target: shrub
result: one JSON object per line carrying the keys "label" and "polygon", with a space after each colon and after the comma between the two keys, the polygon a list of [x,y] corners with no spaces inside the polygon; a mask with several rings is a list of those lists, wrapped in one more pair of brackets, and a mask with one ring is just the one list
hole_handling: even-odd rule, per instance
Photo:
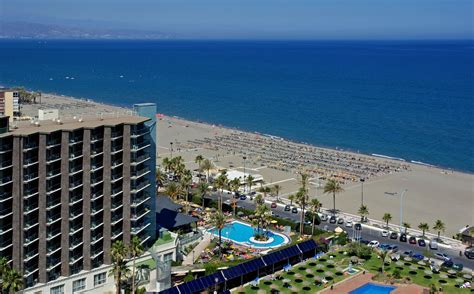
{"label": "shrub", "polygon": [[184,282],[188,282],[194,280],[194,277],[190,269],[187,274],[184,278]]}
{"label": "shrub", "polygon": [[399,269],[397,268],[393,271],[393,275],[392,273],[393,278],[398,279],[402,278],[401,277],[401,273]]}
{"label": "shrub", "polygon": [[216,272],[218,268],[216,264],[211,262],[212,263],[206,263],[204,266],[205,271],[205,275],[209,275],[214,273]]}

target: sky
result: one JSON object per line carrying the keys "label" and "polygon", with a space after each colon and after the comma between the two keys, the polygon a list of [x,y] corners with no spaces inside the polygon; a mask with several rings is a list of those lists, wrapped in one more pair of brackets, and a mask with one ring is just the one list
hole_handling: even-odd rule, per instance
{"label": "sky", "polygon": [[80,27],[119,29],[135,29],[160,32],[177,38],[200,39],[430,39],[474,39],[473,27],[474,1],[470,0],[40,0],[0,0],[0,19],[11,21],[21,21]]}

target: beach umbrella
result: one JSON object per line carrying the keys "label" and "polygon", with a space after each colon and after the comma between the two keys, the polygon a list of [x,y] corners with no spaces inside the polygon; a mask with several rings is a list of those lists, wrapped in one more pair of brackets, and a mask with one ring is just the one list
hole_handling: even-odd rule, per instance
{"label": "beach umbrella", "polygon": [[315,276],[315,281],[317,282],[321,282],[322,280],[323,279],[319,276]]}
{"label": "beach umbrella", "polygon": [[426,263],[422,261],[419,261],[418,264],[424,266],[426,265]]}
{"label": "beach umbrella", "polygon": [[438,276],[442,279],[446,279],[449,277],[445,274],[441,274]]}
{"label": "beach umbrella", "polygon": [[403,262],[399,261],[397,261],[396,264],[398,266],[402,266],[405,264]]}
{"label": "beach umbrella", "polygon": [[412,261],[412,258],[408,257],[405,257],[404,260],[407,261]]}
{"label": "beach umbrella", "polygon": [[468,274],[464,274],[463,277],[468,280],[472,280],[472,275]]}
{"label": "beach umbrella", "polygon": [[449,271],[448,269],[448,274],[455,275],[457,272],[455,270],[451,269]]}
{"label": "beach umbrella", "polygon": [[240,211],[238,212],[237,213],[238,216],[242,216],[245,214],[241,211]]}
{"label": "beach umbrella", "polygon": [[279,222],[276,220],[272,220],[271,223],[273,224],[277,224]]}
{"label": "beach umbrella", "polygon": [[334,275],[333,274],[333,273],[329,271],[327,271],[324,273],[326,277]]}
{"label": "beach umbrella", "polygon": [[289,283],[292,281],[289,279],[285,279],[284,278],[283,283]]}
{"label": "beach umbrella", "polygon": [[338,227],[334,230],[336,234],[339,234],[343,232],[343,229],[339,227]]}
{"label": "beach umbrella", "polygon": [[424,273],[427,275],[432,275],[433,273],[433,272],[429,270],[425,270]]}
{"label": "beach umbrella", "polygon": [[322,264],[318,264],[315,266],[319,269],[324,267],[324,265]]}
{"label": "beach umbrella", "polygon": [[462,283],[465,281],[463,279],[459,278],[458,278],[454,280],[458,283]]}

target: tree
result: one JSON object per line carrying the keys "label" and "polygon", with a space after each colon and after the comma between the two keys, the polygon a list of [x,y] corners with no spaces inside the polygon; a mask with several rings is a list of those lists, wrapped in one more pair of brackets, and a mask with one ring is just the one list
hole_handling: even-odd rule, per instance
{"label": "tree", "polygon": [[253,224],[258,227],[255,233],[255,237],[259,240],[261,238],[265,240],[266,240],[266,236],[264,232],[268,225],[271,221],[272,220],[271,215],[271,211],[266,205],[262,204],[257,205],[257,206],[255,210],[255,217],[253,220]]}
{"label": "tree", "polygon": [[217,231],[218,231],[218,235],[219,239],[218,240],[219,254],[221,254],[222,235],[222,231],[224,228],[226,224],[226,219],[224,215],[221,211],[219,211],[211,215],[211,219],[210,219],[212,226],[214,226]]}
{"label": "tree", "polygon": [[163,158],[162,162],[162,166],[164,167],[166,172],[170,172],[172,167],[172,163],[168,157],[164,157],[166,158]]}
{"label": "tree", "polygon": [[318,199],[311,199],[310,204],[312,215],[312,235],[314,235],[315,223],[316,215],[319,210],[321,206],[321,204]]}
{"label": "tree", "polygon": [[258,192],[263,193],[264,200],[265,198],[266,200],[267,193],[270,193],[271,192],[271,188],[267,186],[263,186],[262,182],[261,185],[261,186],[258,190]]}
{"label": "tree", "polygon": [[426,223],[422,223],[424,222],[420,223],[418,226],[418,229],[422,230],[422,236],[424,239],[425,235],[425,232],[429,230],[429,225]]}
{"label": "tree", "polygon": [[297,193],[296,194],[296,201],[300,207],[301,211],[300,228],[300,235],[302,236],[304,232],[304,228],[305,210],[306,203],[308,202],[309,197],[306,189],[302,187],[301,187]]}
{"label": "tree", "polygon": [[189,192],[189,187],[191,186],[192,182],[192,175],[190,170],[186,170],[182,175],[182,176],[180,180],[181,189],[183,193],[184,195],[185,193],[186,208],[186,212],[188,212]]}
{"label": "tree", "polygon": [[275,192],[276,198],[277,203],[279,200],[279,194],[282,188],[281,185],[275,184],[274,186],[273,184],[272,190],[274,194]]}
{"label": "tree", "polygon": [[358,211],[358,213],[361,217],[361,222],[363,222],[365,218],[369,213],[368,209],[366,205],[361,205],[361,206]]}
{"label": "tree", "polygon": [[209,185],[206,183],[202,182],[198,184],[197,188],[198,194],[201,198],[202,202],[202,209],[204,212],[205,206],[205,197],[207,193],[209,190]]}
{"label": "tree", "polygon": [[202,170],[202,163],[204,159],[205,158],[201,155],[197,155],[195,158],[195,163],[199,164],[198,165],[198,169],[200,173]]}
{"label": "tree", "polygon": [[227,175],[225,171],[223,171],[216,179],[214,183],[214,187],[220,190],[219,196],[218,207],[219,211],[223,212],[222,211],[223,191],[225,189],[228,187],[228,183],[229,181],[227,177]]}
{"label": "tree", "polygon": [[214,168],[214,164],[208,159],[204,159],[201,164],[202,169],[206,171],[207,173],[207,181],[209,184],[210,178],[210,170]]}
{"label": "tree", "polygon": [[340,193],[344,191],[345,190],[341,187],[339,182],[334,179],[331,179],[325,184],[324,189],[324,193],[328,193],[326,194],[332,193],[333,195],[333,213],[336,213],[336,193]]}
{"label": "tree", "polygon": [[386,250],[380,249],[381,250],[376,250],[376,253],[379,258],[380,258],[381,262],[381,271],[382,275],[384,273],[384,269],[385,263],[386,258],[390,252],[390,250]]}
{"label": "tree", "polygon": [[385,220],[386,224],[386,228],[390,227],[388,225],[389,223],[392,219],[392,217],[390,213],[385,213],[382,218],[384,222]]}
{"label": "tree", "polygon": [[23,288],[23,277],[19,272],[14,269],[9,269],[2,276],[2,289],[6,290],[10,293],[15,293]]}
{"label": "tree", "polygon": [[176,201],[183,192],[181,188],[181,186],[174,182],[170,182],[166,187],[165,192],[170,198]]}
{"label": "tree", "polygon": [[404,232],[407,233],[407,229],[411,228],[411,225],[409,223],[405,222],[402,224],[402,225],[404,229]]}
{"label": "tree", "polygon": [[307,186],[309,185],[309,181],[310,177],[308,173],[303,172],[301,173],[300,174],[300,180],[299,178],[300,185],[302,189],[307,190]]}
{"label": "tree", "polygon": [[261,205],[265,203],[264,198],[261,194],[259,194],[255,197],[254,201],[256,205],[256,206]]}
{"label": "tree", "polygon": [[164,178],[160,168],[157,168],[156,171],[155,176],[157,187],[157,192],[159,188],[159,187],[163,186]]}
{"label": "tree", "polygon": [[8,263],[8,260],[4,257],[0,257],[0,293],[3,293],[3,281],[5,276],[11,269]]}
{"label": "tree", "polygon": [[114,277],[116,285],[116,293],[119,294],[121,293],[121,284],[123,277],[124,272],[126,272],[126,264],[125,260],[127,253],[127,248],[121,240],[116,240],[112,245],[111,251],[112,263],[112,268],[111,273]]}
{"label": "tree", "polygon": [[438,240],[440,239],[440,235],[441,231],[445,232],[445,224],[440,220],[436,220],[436,221],[433,227],[433,228],[436,232],[437,230]]}
{"label": "tree", "polygon": [[288,198],[290,201],[290,206],[294,205],[293,204],[293,202],[295,199],[296,198],[294,194],[290,194],[288,197]]}
{"label": "tree", "polygon": [[229,186],[231,191],[235,194],[233,198],[232,196],[232,203],[233,215],[235,218],[236,208],[237,207],[236,200],[237,202],[236,196],[240,187],[240,180],[239,178],[235,178],[229,182]]}
{"label": "tree", "polygon": [[142,246],[140,238],[137,236],[133,236],[130,243],[129,249],[130,255],[132,259],[132,294],[135,294],[136,290],[135,278],[136,274],[136,266],[135,262],[137,257],[141,256],[143,254],[144,250],[143,246]]}
{"label": "tree", "polygon": [[249,193],[251,193],[251,189],[253,184],[253,181],[256,179],[251,175],[249,174],[246,179],[246,183],[249,187]]}

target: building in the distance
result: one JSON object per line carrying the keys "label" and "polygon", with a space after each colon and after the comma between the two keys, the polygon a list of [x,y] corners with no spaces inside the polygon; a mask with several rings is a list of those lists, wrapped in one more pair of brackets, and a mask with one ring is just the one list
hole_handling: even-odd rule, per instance
{"label": "building in the distance", "polygon": [[20,111],[19,98],[19,93],[17,90],[2,88],[0,88],[0,115],[7,116],[8,116],[12,121],[14,116],[18,115]]}
{"label": "building in the distance", "polygon": [[129,115],[107,118],[98,117],[59,121],[32,122],[26,125],[5,126],[6,118],[0,120],[0,138],[0,255],[7,258],[11,266],[23,274],[28,293],[71,293],[98,288],[108,279],[111,260],[110,250],[114,241],[123,240],[127,245],[133,236],[138,236],[146,247],[152,246],[156,236],[155,211],[155,172],[156,159],[154,113],[152,117]]}

